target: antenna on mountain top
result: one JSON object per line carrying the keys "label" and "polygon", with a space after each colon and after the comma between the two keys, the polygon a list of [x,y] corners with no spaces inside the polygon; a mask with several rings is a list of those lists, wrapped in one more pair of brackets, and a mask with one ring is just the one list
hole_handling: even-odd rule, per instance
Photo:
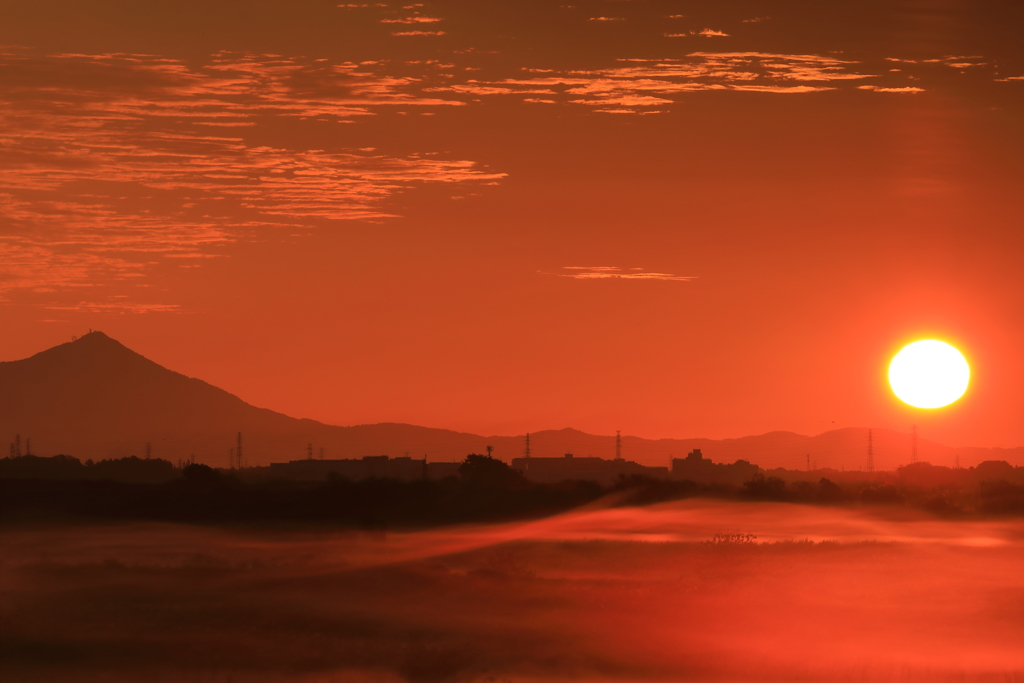
{"label": "antenna on mountain top", "polygon": [[525,446],[524,457],[529,459],[531,455],[530,434],[526,432],[525,439]]}
{"label": "antenna on mountain top", "polygon": [[487,456],[488,458],[492,457],[493,447],[494,446],[488,445],[486,446]]}
{"label": "antenna on mountain top", "polygon": [[912,430],[912,445],[911,462],[914,463],[918,462],[918,430],[916,425],[913,425]]}
{"label": "antenna on mountain top", "polygon": [[15,441],[15,449],[16,457],[21,457],[22,454],[21,449],[21,439],[20,434],[17,434]]}
{"label": "antenna on mountain top", "polygon": [[615,460],[622,460],[621,449],[621,439],[620,432],[618,429],[616,432],[616,447]]}
{"label": "antenna on mountain top", "polygon": [[874,472],[873,444],[873,434],[872,429],[869,428],[868,437],[867,469],[868,472]]}

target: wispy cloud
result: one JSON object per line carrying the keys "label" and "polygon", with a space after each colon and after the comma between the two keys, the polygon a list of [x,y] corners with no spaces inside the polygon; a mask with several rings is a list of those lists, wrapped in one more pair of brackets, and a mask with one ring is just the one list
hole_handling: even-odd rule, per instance
{"label": "wispy cloud", "polygon": [[[835,89],[838,83],[876,78],[876,74],[859,72],[859,62],[818,55],[777,54],[754,52],[694,52],[685,57],[666,59],[621,59],[616,67],[594,70],[557,71],[533,69],[525,70],[530,76],[496,81],[474,81],[478,94],[546,94],[545,100],[595,107],[596,112],[641,114],[650,112],[650,108],[672,104],[675,97],[694,92],[724,90],[771,93],[800,94]],[[451,85],[431,88],[438,91],[465,92],[465,86]]]}
{"label": "wispy cloud", "polygon": [[176,304],[156,304],[124,302],[88,302],[84,301],[71,305],[45,305],[44,309],[71,312],[133,314],[152,313],[156,312],[165,313],[174,313],[181,312],[180,306]]}
{"label": "wispy cloud", "polygon": [[381,19],[379,23],[392,24],[410,24],[435,23],[443,21],[442,18],[422,16],[417,15],[417,16],[398,18],[391,18]]}
{"label": "wispy cloud", "polygon": [[683,33],[664,33],[665,37],[675,38],[695,36],[710,37],[727,37],[730,35],[722,31],[707,28],[705,28],[698,31],[694,30]]}
{"label": "wispy cloud", "polygon": [[893,87],[884,87],[872,85],[860,85],[858,89],[889,93],[911,93],[909,94],[924,92],[925,89],[915,86]]}
{"label": "wispy cloud", "polygon": [[[0,225],[0,296],[21,290],[42,293],[115,281],[140,282],[155,265],[223,253],[223,247],[259,229],[315,225],[322,221],[386,218],[394,214],[383,203],[403,190],[423,184],[494,183],[502,177],[469,161],[422,155],[392,156],[365,149],[309,149],[274,146],[246,137],[266,124],[289,125],[303,121],[342,122],[394,107],[440,107],[463,103],[422,93],[422,77],[386,75],[377,63],[336,63],[261,55],[217,55],[201,68],[174,60],[143,55],[0,56],[4,77],[0,90]],[[410,67],[429,71],[438,65],[424,62]]]}
{"label": "wispy cloud", "polygon": [[610,279],[643,280],[686,281],[696,279],[696,276],[682,276],[673,274],[647,271],[641,268],[625,268],[614,266],[566,266],[562,269],[570,272],[556,273],[557,276],[583,280]]}

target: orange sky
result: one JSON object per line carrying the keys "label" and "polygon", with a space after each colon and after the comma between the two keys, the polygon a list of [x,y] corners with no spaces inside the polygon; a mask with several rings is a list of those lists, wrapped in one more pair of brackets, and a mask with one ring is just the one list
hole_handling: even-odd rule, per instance
{"label": "orange sky", "polygon": [[[220,386],[257,405],[338,424],[395,421],[484,433],[512,434],[566,426],[650,437],[731,437],[780,429],[812,434],[838,426],[919,427],[923,437],[952,445],[1024,445],[1024,53],[1019,40],[1024,8],[1005,2],[671,2],[667,1],[358,3],[265,1],[72,3],[41,0],[4,8],[0,45],[0,360],[15,360],[97,328],[163,365]],[[957,344],[972,364],[975,379],[965,398],[949,409],[924,413],[898,404],[883,382],[886,362],[902,344],[926,336]]]}

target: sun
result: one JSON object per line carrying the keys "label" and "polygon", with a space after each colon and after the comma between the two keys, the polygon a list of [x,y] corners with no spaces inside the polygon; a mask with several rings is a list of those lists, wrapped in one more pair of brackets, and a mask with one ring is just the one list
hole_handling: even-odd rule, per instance
{"label": "sun", "polygon": [[890,384],[895,395],[907,404],[919,408],[932,409],[944,407],[956,401],[966,392],[970,378],[970,368],[964,356],[953,346],[939,340],[921,340],[910,344],[901,349],[891,361],[888,373]]}

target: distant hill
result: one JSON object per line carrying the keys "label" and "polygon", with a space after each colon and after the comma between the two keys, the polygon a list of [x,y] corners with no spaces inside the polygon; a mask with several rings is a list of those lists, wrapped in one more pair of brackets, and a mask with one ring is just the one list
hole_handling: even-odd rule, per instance
{"label": "distant hill", "polygon": [[[393,423],[342,427],[290,416],[249,405],[239,398],[205,382],[169,370],[137,354],[99,331],[20,360],[0,363],[0,443],[13,442],[16,434],[32,440],[32,452],[38,455],[69,454],[84,460],[144,455],[146,442],[152,443],[152,455],[173,461],[190,457],[213,466],[226,466],[238,432],[243,432],[245,461],[252,466],[303,458],[311,442],[317,458],[322,447],[327,458],[353,458],[372,455],[427,457],[433,461],[458,461],[470,452],[483,453],[493,445],[494,455],[508,461],[523,454],[524,436],[486,436]],[[666,465],[671,456],[682,457],[695,447],[717,463],[744,459],[764,467],[803,468],[809,453],[815,466],[856,469],[866,463],[867,429],[855,428],[830,431],[813,437],[782,431],[736,439],[646,439],[623,435],[623,457],[648,465]],[[550,457],[570,453],[614,458],[615,436],[592,435],[572,429],[542,431],[530,435],[533,456]],[[986,460],[1002,460],[1024,466],[1024,449],[951,448],[921,439],[918,450],[920,460],[951,466],[958,454],[964,467]],[[874,432],[876,469],[890,469],[910,461],[910,435],[877,428]]]}

